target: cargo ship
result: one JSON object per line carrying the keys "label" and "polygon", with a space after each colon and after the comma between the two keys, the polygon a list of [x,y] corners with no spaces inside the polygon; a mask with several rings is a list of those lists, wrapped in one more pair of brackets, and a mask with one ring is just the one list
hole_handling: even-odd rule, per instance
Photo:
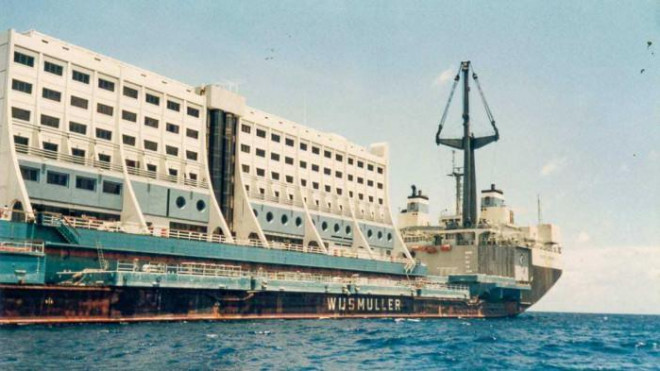
{"label": "cargo ship", "polygon": [[[0,324],[70,323],[199,320],[410,317],[425,318],[517,316],[537,301],[561,275],[558,231],[554,225],[516,226],[503,203],[502,193],[493,187],[482,195],[481,217],[477,218],[474,173],[474,149],[484,142],[472,136],[464,113],[466,136],[460,141],[439,138],[466,153],[465,187],[470,195],[460,203],[470,211],[443,218],[436,227],[429,223],[427,196],[414,191],[396,225],[391,210],[387,143],[377,143],[364,148],[336,134],[321,132],[252,107],[236,92],[218,85],[191,86],[34,31],[20,32],[9,30],[0,34],[0,297]],[[468,62],[459,68],[465,80],[464,103],[469,102]]]}

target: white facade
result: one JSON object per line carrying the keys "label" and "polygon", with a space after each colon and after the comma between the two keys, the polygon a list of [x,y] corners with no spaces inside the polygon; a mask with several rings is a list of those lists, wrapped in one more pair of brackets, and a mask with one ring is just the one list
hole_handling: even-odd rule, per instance
{"label": "white facade", "polygon": [[[214,86],[195,88],[33,31],[18,33],[11,30],[0,35],[0,174],[0,201],[32,218],[36,212],[69,212],[117,222],[125,232],[146,233],[170,229],[194,230],[242,239],[258,237],[264,246],[283,239],[299,240],[305,248],[315,247],[329,254],[352,250],[355,254],[382,258],[410,256],[392,222],[387,182],[387,145],[378,143],[367,149],[356,145],[337,135],[319,132],[246,106],[244,98]],[[234,199],[233,231],[229,229],[213,191],[207,153],[207,111],[214,107],[236,115]],[[255,214],[257,203],[272,212],[283,210],[296,214],[292,219],[277,215],[281,225],[297,224],[303,231],[269,228]]]}

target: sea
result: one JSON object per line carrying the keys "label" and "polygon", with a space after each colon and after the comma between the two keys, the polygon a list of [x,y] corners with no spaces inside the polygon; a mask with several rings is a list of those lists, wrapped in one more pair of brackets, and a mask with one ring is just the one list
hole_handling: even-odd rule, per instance
{"label": "sea", "polygon": [[143,370],[430,370],[443,369],[492,370],[660,370],[660,316],[529,312],[514,318],[492,319],[397,320],[393,319],[319,320],[283,320],[208,322],[141,323],[101,325],[21,326],[0,328],[0,370],[7,370],[97,370],[120,369]]}

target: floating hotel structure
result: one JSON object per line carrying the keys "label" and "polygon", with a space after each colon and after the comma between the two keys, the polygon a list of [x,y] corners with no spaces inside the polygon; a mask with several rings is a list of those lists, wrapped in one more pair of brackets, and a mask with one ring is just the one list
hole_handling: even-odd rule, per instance
{"label": "floating hotel structure", "polygon": [[[524,232],[497,247],[511,254],[495,263],[507,267],[489,275],[479,270],[442,272],[430,270],[419,252],[410,252],[394,220],[388,193],[388,146],[382,142],[365,148],[335,134],[321,132],[246,105],[246,98],[216,85],[193,87],[33,31],[22,33],[10,30],[0,36],[0,206],[0,323],[93,322],[148,320],[410,316],[414,317],[509,316],[522,312],[547,291],[562,272],[555,263],[560,253],[552,225],[544,236]],[[538,287],[532,287],[533,276],[508,274],[515,266],[533,268],[535,251],[544,251],[552,262],[534,274],[548,278]],[[420,232],[417,219],[405,221],[406,233],[435,247],[434,238],[446,232]],[[481,249],[480,239],[469,239],[476,249]],[[414,194],[413,199],[420,204],[423,196]],[[428,258],[435,264],[442,254]]]}

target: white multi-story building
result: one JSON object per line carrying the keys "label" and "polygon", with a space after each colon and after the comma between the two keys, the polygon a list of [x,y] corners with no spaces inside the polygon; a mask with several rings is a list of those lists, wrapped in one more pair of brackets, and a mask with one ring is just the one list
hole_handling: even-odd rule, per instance
{"label": "white multi-story building", "polygon": [[230,242],[251,240],[262,246],[300,246],[301,250],[373,258],[390,259],[410,256],[393,224],[388,195],[388,150],[386,144],[376,144],[364,149],[335,134],[323,133],[247,106],[245,98],[213,85],[192,87],[33,31],[20,33],[10,30],[0,35],[0,200],[13,214],[31,218],[42,213],[56,213],[85,220],[101,221],[104,226],[130,233],[198,233]]}

